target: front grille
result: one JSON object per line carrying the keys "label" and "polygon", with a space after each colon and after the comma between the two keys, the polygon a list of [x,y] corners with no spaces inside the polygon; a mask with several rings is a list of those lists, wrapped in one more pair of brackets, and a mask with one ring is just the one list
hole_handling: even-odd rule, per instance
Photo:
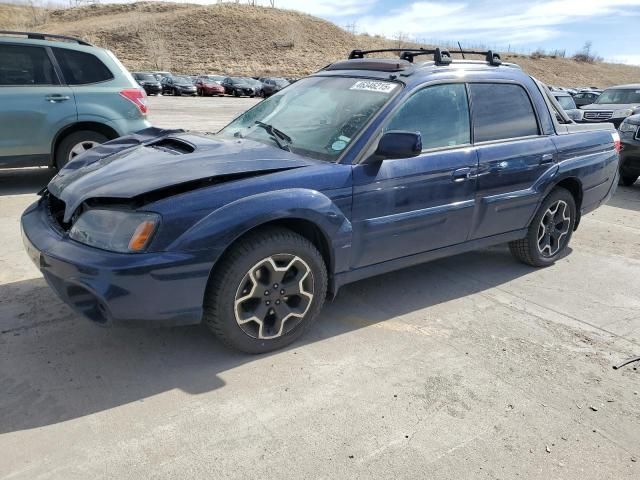
{"label": "front grille", "polygon": [[584,114],[584,119],[594,121],[605,121],[610,119],[613,115],[613,111],[586,111]]}
{"label": "front grille", "polygon": [[54,229],[61,233],[68,231],[71,225],[63,222],[66,203],[53,195],[49,192],[47,192],[44,197],[45,206],[49,222]]}

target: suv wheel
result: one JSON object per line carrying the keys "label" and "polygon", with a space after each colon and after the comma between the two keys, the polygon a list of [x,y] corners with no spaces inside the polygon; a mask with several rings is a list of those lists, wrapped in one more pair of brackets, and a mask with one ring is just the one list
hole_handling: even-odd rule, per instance
{"label": "suv wheel", "polygon": [[312,323],[325,300],[327,285],[327,272],[322,256],[309,240],[289,230],[271,228],[256,232],[239,241],[229,252],[218,267],[209,282],[204,300],[204,321],[217,337],[230,346],[247,353],[258,354],[281,348],[291,343],[301,336]]}
{"label": "suv wheel", "polygon": [[543,267],[553,264],[564,252],[571,238],[574,228],[576,217],[576,208],[574,198],[568,190],[558,187],[551,192],[543,202],[530,225],[526,238],[508,243],[511,253],[519,260],[527,264],[537,267]]}
{"label": "suv wheel", "polygon": [[619,183],[624,186],[631,186],[638,180],[638,176],[636,175],[621,175],[620,177],[620,181]]}
{"label": "suv wheel", "polygon": [[109,139],[102,134],[94,131],[87,130],[85,131],[78,131],[64,137],[57,147],[55,155],[55,164],[58,169],[62,168],[70,161],[79,155],[92,148],[107,141]]}

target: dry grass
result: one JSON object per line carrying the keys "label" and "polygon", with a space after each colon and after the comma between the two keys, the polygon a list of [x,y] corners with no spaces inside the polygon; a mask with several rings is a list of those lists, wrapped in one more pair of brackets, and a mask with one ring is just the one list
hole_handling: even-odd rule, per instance
{"label": "dry grass", "polygon": [[[267,75],[300,76],[308,74],[339,58],[344,58],[352,48],[398,47],[397,41],[366,35],[355,36],[327,21],[300,13],[270,8],[228,4],[204,6],[184,4],[142,2],[133,4],[105,5],[46,12],[45,19],[37,28],[41,31],[76,35],[113,50],[130,70],[167,69],[183,73],[214,72],[243,75]],[[587,85],[606,86],[640,81],[640,67],[599,63],[587,64],[564,58],[535,58],[513,55],[505,58],[519,64],[529,73],[550,84],[582,86]],[[27,8],[0,4],[0,29],[32,23],[33,12]]]}

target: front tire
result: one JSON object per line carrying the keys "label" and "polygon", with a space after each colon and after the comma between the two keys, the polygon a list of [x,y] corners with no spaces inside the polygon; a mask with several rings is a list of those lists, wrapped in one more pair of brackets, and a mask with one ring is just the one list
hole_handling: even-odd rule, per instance
{"label": "front tire", "polygon": [[569,191],[558,186],[545,198],[528,229],[527,236],[523,239],[508,243],[510,250],[514,257],[526,264],[537,267],[545,267],[553,264],[564,252],[570,240],[575,226],[576,216],[576,207],[574,198]]}
{"label": "front tire", "polygon": [[620,184],[627,187],[631,186],[637,181],[639,177],[636,175],[621,175],[620,178]]}
{"label": "front tire", "polygon": [[291,344],[309,328],[324,303],[327,287],[327,273],[324,261],[317,248],[307,239],[287,229],[268,228],[250,234],[236,243],[225,256],[210,278],[205,295],[204,308],[204,322],[216,336],[226,344],[243,352],[254,354],[269,352]]}
{"label": "front tire", "polygon": [[56,168],[59,170],[65,166],[68,162],[72,160],[77,156],[94,147],[107,141],[109,139],[104,135],[95,131],[85,130],[75,132],[63,138],[56,148],[55,159]]}

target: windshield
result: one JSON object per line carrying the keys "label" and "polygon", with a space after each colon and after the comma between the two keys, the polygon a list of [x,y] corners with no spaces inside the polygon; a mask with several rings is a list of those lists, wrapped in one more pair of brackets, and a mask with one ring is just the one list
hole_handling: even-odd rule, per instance
{"label": "windshield", "polygon": [[177,84],[184,83],[191,84],[192,82],[192,81],[189,77],[181,76],[175,76],[174,78],[173,76],[174,83],[179,83]]}
{"label": "windshield", "polygon": [[229,124],[219,134],[225,137],[247,138],[267,144],[281,146],[270,130],[269,126],[273,127],[272,132],[280,133],[280,141],[286,135],[288,149],[295,153],[318,159],[329,161],[335,160],[373,116],[379,111],[400,88],[400,84],[392,82],[338,77],[310,77],[301,80],[272,96],[264,100]]}
{"label": "windshield", "polygon": [[631,104],[640,103],[640,88],[636,89],[614,89],[606,89],[598,98],[595,103],[598,104]]}
{"label": "windshield", "polygon": [[572,97],[566,96],[557,96],[556,99],[560,105],[564,110],[568,110],[575,109],[577,108],[575,102]]}
{"label": "windshield", "polygon": [[232,77],[230,80],[232,84],[246,84],[248,83],[246,79],[237,77]]}
{"label": "windshield", "polygon": [[289,85],[289,82],[284,79],[275,79],[274,81],[277,86],[279,86],[283,87]]}
{"label": "windshield", "polygon": [[203,76],[202,79],[204,81],[207,83],[220,83],[223,79],[223,77],[219,76]]}
{"label": "windshield", "polygon": [[136,74],[136,78],[139,80],[144,81],[150,81],[155,82],[156,80],[155,76],[154,76],[150,74]]}

